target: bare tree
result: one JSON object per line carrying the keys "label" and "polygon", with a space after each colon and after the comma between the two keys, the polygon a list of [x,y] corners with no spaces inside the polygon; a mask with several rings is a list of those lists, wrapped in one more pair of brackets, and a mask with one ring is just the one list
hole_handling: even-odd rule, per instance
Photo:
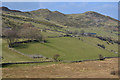
{"label": "bare tree", "polygon": [[45,39],[45,38],[41,33],[41,31],[37,28],[32,26],[31,24],[31,27],[29,23],[29,25],[25,24],[24,25],[19,31],[19,36],[24,39],[25,38],[33,40],[37,40],[41,41]]}
{"label": "bare tree", "polygon": [[13,43],[17,41],[18,39],[17,31],[15,30],[7,30],[3,32],[5,33],[4,34],[7,40],[7,42],[9,45],[9,47],[13,47]]}
{"label": "bare tree", "polygon": [[17,30],[14,28],[8,29],[3,31],[3,33],[6,38],[9,45],[9,47],[13,47],[15,42],[17,42],[19,38],[23,38],[22,39],[26,38],[32,40],[36,40],[41,41],[45,39],[43,35],[42,35],[40,30],[35,27],[34,28],[32,24],[25,23],[27,24],[23,24],[21,28],[18,30]]}
{"label": "bare tree", "polygon": [[31,33],[30,38],[33,39],[40,41],[44,40],[45,38],[41,33],[41,31],[36,28],[31,28]]}
{"label": "bare tree", "polygon": [[105,59],[102,54],[99,54],[99,58],[100,60],[104,60]]}

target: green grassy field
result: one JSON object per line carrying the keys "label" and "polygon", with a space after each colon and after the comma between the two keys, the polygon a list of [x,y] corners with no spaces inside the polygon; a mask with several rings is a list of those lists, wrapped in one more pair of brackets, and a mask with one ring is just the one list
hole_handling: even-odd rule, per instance
{"label": "green grassy field", "polygon": [[97,44],[104,44],[106,48],[108,51],[113,50],[116,52],[118,52],[118,44],[113,43],[115,44],[113,44],[109,43],[108,45],[106,41],[103,41],[96,38],[86,37],[81,37],[81,39],[82,39],[87,43],[95,46]]}
{"label": "green grassy field", "polygon": [[39,60],[37,59],[33,59],[26,56],[24,56],[18,53],[13,51],[8,48],[8,45],[5,40],[1,40],[2,42],[1,46],[2,44],[2,55],[4,59],[2,60],[3,64],[5,62],[19,62],[23,61],[21,62],[28,61],[40,61],[40,58]]}
{"label": "green grassy field", "polygon": [[96,43],[103,44],[105,45],[107,49],[112,50],[110,49],[117,51],[117,44],[111,44],[109,45],[105,42],[98,39],[94,38],[87,37],[86,39],[83,37],[82,36],[83,41],[78,39],[79,38],[73,38],[65,37],[63,38],[50,38],[48,39],[48,43],[38,43],[36,42],[23,44],[24,46],[28,46],[24,48],[20,47],[21,46],[14,48],[17,50],[25,54],[40,54],[49,58],[52,58],[55,54],[59,54],[60,56],[59,60],[81,60],[90,59],[94,59],[98,58],[98,55],[101,54],[104,56],[109,57],[107,56],[113,57],[111,56],[116,56],[118,55],[105,49],[100,48],[96,46],[98,44]]}

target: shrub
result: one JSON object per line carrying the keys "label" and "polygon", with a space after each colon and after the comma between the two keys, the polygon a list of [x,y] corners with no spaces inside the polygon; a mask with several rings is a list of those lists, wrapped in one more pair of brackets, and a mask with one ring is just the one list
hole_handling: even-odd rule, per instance
{"label": "shrub", "polygon": [[105,58],[104,59],[103,55],[99,54],[99,58],[100,60],[104,60]]}
{"label": "shrub", "polygon": [[116,69],[116,71],[114,70],[109,73],[112,75],[119,75],[120,77],[120,70],[117,71]]}
{"label": "shrub", "polygon": [[112,75],[116,75],[116,71],[111,71],[110,75],[111,74]]}
{"label": "shrub", "polygon": [[105,45],[103,44],[104,45],[98,44],[96,45],[104,49],[105,49]]}
{"label": "shrub", "polygon": [[60,55],[59,54],[55,54],[53,57],[54,60],[57,61],[58,61],[58,57],[60,57]]}
{"label": "shrub", "polygon": [[46,59],[49,59],[47,56]]}

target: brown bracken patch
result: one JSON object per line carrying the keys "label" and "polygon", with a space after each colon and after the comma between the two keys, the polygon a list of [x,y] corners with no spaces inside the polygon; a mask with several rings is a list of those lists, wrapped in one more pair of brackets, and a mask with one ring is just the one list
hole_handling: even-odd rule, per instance
{"label": "brown bracken patch", "polygon": [[112,76],[111,71],[117,71],[118,69],[118,59],[116,58],[112,58],[114,59],[106,59],[103,61],[89,61],[77,63],[68,63],[64,64],[64,63],[55,64],[41,65],[33,66],[15,67],[7,68],[3,68],[3,78],[118,78],[118,75],[113,75]]}

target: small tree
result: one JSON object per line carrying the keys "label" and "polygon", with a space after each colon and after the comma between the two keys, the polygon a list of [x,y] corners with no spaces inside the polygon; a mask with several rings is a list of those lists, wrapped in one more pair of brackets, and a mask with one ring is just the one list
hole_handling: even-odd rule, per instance
{"label": "small tree", "polygon": [[102,54],[99,54],[99,58],[100,60],[104,60],[105,59]]}
{"label": "small tree", "polygon": [[59,54],[55,54],[53,57],[54,60],[57,61],[58,61],[58,57],[60,57],[60,55]]}
{"label": "small tree", "polygon": [[17,37],[18,39],[17,31],[13,30],[6,30],[4,33],[5,36],[7,40],[7,42],[9,46],[9,47],[13,47],[13,43],[17,41],[18,40]]}
{"label": "small tree", "polygon": [[44,40],[45,37],[42,35],[40,30],[35,27],[34,28],[31,24],[27,25],[29,24],[24,24],[24,25],[21,29],[20,31],[19,29],[19,36],[24,39],[25,38],[33,40],[37,40],[40,41]]}

